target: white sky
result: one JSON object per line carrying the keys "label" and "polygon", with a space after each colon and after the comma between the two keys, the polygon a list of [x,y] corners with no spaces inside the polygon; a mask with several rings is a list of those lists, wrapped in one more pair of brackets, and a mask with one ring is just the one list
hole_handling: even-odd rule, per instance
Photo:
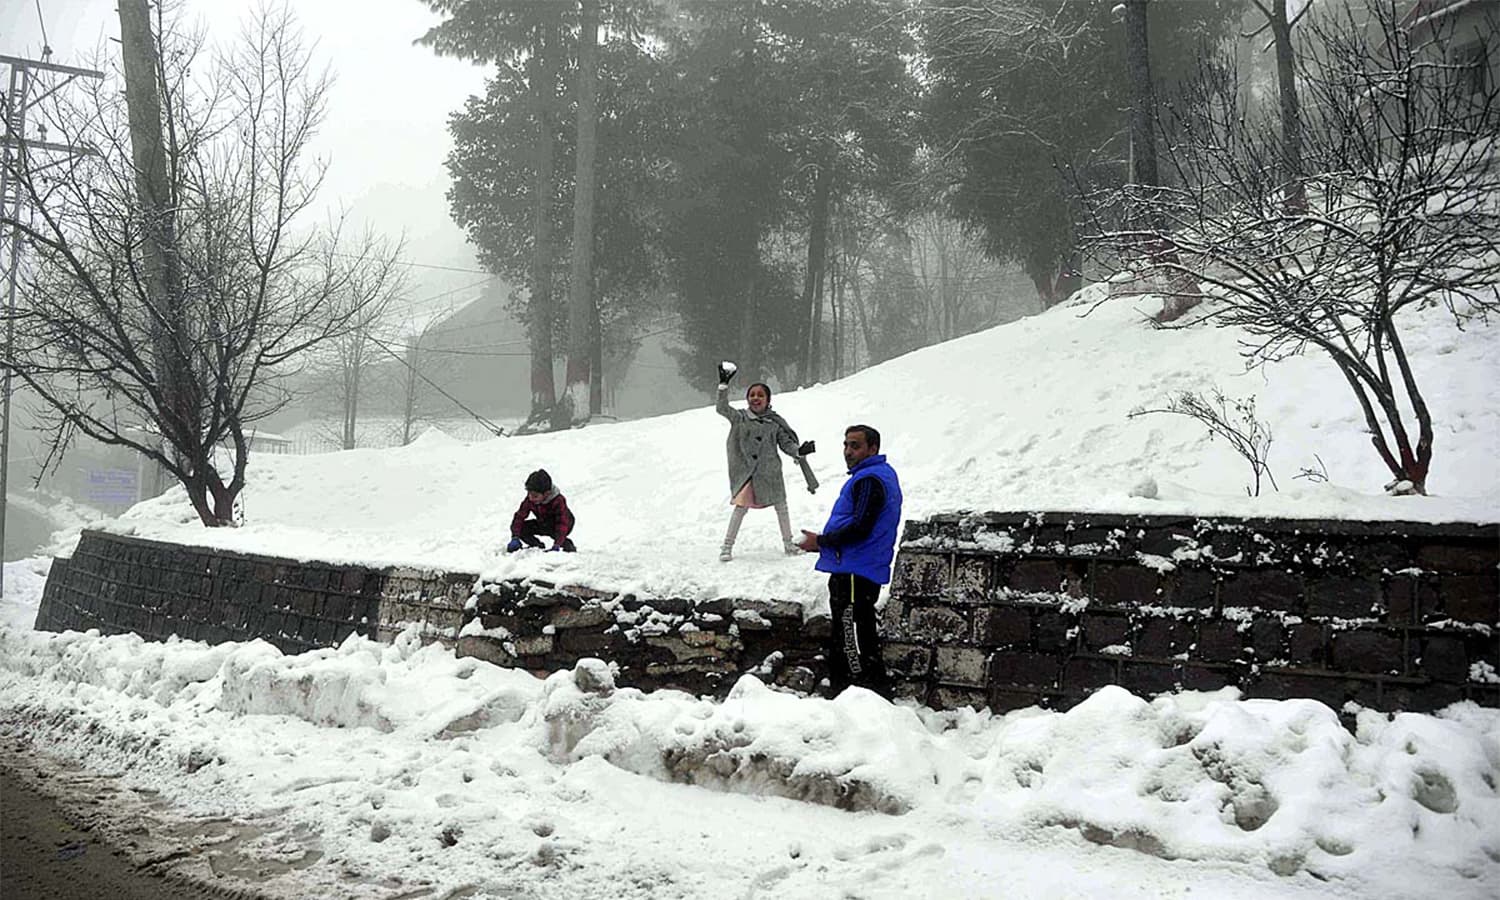
{"label": "white sky", "polygon": [[[477,267],[459,229],[449,219],[444,194],[449,184],[443,161],[450,147],[445,118],[471,94],[482,90],[485,69],[463,61],[441,57],[413,43],[437,18],[418,0],[288,0],[309,40],[316,42],[316,59],[330,66],[336,77],[319,151],[330,163],[322,199],[332,207],[343,206],[356,218],[393,237],[406,232],[410,261],[449,266]],[[117,53],[118,21],[116,0],[39,0],[53,63],[88,65],[101,46],[111,55]],[[0,54],[39,58],[43,44],[37,0],[6,0],[0,7]],[[232,40],[243,16],[261,6],[261,0],[183,0],[183,14],[204,24],[213,40]],[[418,269],[413,274],[413,296],[418,298],[475,281],[475,275]]]}

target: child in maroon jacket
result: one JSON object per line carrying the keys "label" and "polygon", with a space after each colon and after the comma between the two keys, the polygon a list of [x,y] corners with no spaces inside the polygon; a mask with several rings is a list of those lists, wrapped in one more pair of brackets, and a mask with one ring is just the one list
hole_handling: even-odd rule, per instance
{"label": "child in maroon jacket", "polygon": [[552,551],[574,552],[576,548],[569,535],[575,524],[575,519],[568,506],[565,498],[555,487],[550,476],[545,470],[539,469],[528,476],[525,482],[526,496],[513,517],[511,525],[512,540],[507,545],[507,552],[514,552],[525,546],[539,548],[544,545],[539,538],[544,536],[553,538]]}

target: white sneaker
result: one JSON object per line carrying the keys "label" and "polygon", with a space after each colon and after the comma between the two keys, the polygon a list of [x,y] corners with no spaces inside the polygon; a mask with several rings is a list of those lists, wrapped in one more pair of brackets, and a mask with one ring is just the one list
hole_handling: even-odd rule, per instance
{"label": "white sneaker", "polygon": [[722,562],[729,562],[732,558],[732,551],[728,548],[722,548],[718,558]]}

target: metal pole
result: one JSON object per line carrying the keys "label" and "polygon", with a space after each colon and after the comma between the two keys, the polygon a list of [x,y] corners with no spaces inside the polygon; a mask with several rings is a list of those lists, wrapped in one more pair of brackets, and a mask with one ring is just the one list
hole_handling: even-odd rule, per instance
{"label": "metal pole", "polygon": [[[104,76],[100,71],[5,55],[0,55],[0,64],[10,66],[10,81],[4,112],[4,134],[0,134],[0,195],[0,210],[8,205],[12,226],[10,233],[10,263],[7,274],[6,321],[4,344],[4,372],[0,382],[3,398],[0,402],[0,597],[5,589],[3,564],[8,504],[8,478],[12,401],[14,341],[14,311],[21,250],[20,214],[22,207],[22,187],[13,175],[13,168],[28,166],[29,145],[47,152],[61,152],[73,155],[93,153],[92,149],[53,144],[43,141],[26,141],[24,121],[33,69],[67,76],[63,84],[78,76],[100,79]],[[40,102],[58,89],[60,84],[43,93],[35,102]]]}
{"label": "metal pole", "polygon": [[13,224],[10,230],[10,256],[7,279],[6,320],[4,351],[3,399],[0,403],[0,596],[3,596],[6,523],[8,515],[8,478],[12,401],[12,361],[14,337],[13,317],[20,256],[20,187],[11,176],[13,152],[25,164],[25,150],[23,145],[26,98],[29,85],[29,74],[25,66],[12,64],[5,116],[6,131],[15,139],[4,143],[3,160],[0,164],[0,202],[8,205]]}

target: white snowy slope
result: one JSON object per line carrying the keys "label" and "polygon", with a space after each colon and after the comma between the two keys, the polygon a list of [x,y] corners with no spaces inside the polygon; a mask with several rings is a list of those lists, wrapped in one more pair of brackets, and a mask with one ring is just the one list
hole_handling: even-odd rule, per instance
{"label": "white snowy slope", "polygon": [[[1390,479],[1375,455],[1351,392],[1333,365],[1314,353],[1246,372],[1236,331],[1215,328],[1153,329],[1135,304],[1116,300],[1096,306],[1093,288],[1065,307],[898,358],[834,383],[774,396],[773,407],[821,450],[810,458],[824,485],[811,497],[788,459],[785,466],[794,527],[818,530],[845,475],[839,450],[845,425],[875,425],[904,486],[906,518],[959,510],[1061,510],[1495,522],[1500,516],[1500,411],[1492,388],[1500,379],[1500,329],[1475,320],[1461,330],[1441,308],[1406,313],[1407,343],[1437,426],[1429,497],[1386,497],[1379,490]],[[244,496],[244,528],[203,530],[179,488],[103,526],[124,533],[301,558],[416,565],[501,576],[533,575],[642,594],[686,597],[767,596],[817,603],[821,591],[806,559],[781,557],[774,515],[768,511],[748,516],[732,564],[716,560],[729,510],[724,444],[727,426],[704,397],[704,408],[668,416],[536,436],[463,444],[433,432],[406,448],[300,456],[254,455]],[[1258,414],[1275,433],[1269,461],[1281,489],[1248,498],[1249,466],[1196,422],[1173,414],[1129,418],[1131,409],[1162,405],[1171,392],[1217,387],[1234,398],[1256,397]],[[547,468],[577,514],[578,554],[501,554],[527,472]],[[1330,483],[1313,483],[1293,477],[1322,460]],[[1158,484],[1157,498],[1130,496],[1147,477]],[[745,386],[741,377],[731,389],[738,404]]]}

